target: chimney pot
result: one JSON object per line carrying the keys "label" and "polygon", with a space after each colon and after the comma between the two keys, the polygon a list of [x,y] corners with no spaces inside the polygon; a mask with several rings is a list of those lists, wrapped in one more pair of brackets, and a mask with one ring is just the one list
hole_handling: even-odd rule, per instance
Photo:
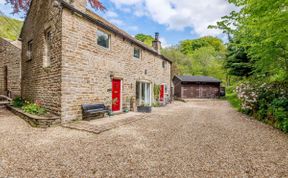
{"label": "chimney pot", "polygon": [[159,32],[156,32],[155,35],[155,40],[158,41],[159,41]]}

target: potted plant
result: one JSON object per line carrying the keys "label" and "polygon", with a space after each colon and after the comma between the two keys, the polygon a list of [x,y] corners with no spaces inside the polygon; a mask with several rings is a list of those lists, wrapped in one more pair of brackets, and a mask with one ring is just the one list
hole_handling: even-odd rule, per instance
{"label": "potted plant", "polygon": [[126,97],[126,101],[123,106],[123,112],[127,113],[131,110],[129,109],[130,107],[130,97]]}
{"label": "potted plant", "polygon": [[151,113],[152,111],[152,107],[150,105],[146,104],[142,101],[140,106],[137,106],[137,112],[147,113]]}
{"label": "potted plant", "polygon": [[110,105],[107,106],[108,112],[108,116],[113,116],[113,114],[112,109]]}
{"label": "potted plant", "polygon": [[107,105],[107,109],[109,110],[108,113],[109,116],[113,116],[112,105],[113,105],[117,102],[117,98],[113,99],[110,99]]}

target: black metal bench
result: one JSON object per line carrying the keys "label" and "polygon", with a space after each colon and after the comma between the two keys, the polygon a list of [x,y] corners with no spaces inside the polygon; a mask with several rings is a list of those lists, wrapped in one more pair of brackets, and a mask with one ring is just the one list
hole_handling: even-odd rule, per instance
{"label": "black metal bench", "polygon": [[103,118],[105,114],[105,113],[109,114],[109,109],[103,104],[83,104],[82,106],[82,110],[83,118],[86,119],[90,120],[91,116],[98,114],[103,114]]}

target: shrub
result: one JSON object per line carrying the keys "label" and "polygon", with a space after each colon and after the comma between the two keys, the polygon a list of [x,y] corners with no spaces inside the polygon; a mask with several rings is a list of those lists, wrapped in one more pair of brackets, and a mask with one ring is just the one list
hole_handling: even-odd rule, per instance
{"label": "shrub", "polygon": [[25,102],[21,97],[16,97],[16,98],[12,100],[12,106],[19,108],[23,107],[23,106]]}
{"label": "shrub", "polygon": [[160,107],[161,106],[160,102],[155,102],[151,105],[154,107]]}
{"label": "shrub", "polygon": [[245,114],[249,114],[264,122],[268,123],[288,133],[288,82],[268,83],[260,84],[254,81],[255,82],[246,82],[239,85],[236,90],[238,98],[241,100],[241,109]]}
{"label": "shrub", "polygon": [[26,102],[24,106],[22,108],[24,112],[31,114],[38,115],[42,115],[46,113],[45,109],[40,106],[39,104]]}

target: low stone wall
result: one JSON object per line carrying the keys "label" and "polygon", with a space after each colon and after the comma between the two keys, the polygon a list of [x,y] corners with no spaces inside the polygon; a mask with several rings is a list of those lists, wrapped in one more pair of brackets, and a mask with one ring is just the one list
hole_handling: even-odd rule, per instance
{"label": "low stone wall", "polygon": [[59,116],[53,116],[49,117],[37,116],[29,114],[24,112],[20,109],[13,107],[9,105],[7,105],[6,108],[16,115],[23,119],[27,122],[33,127],[45,128],[49,127],[53,125],[56,125],[61,123],[60,118]]}

